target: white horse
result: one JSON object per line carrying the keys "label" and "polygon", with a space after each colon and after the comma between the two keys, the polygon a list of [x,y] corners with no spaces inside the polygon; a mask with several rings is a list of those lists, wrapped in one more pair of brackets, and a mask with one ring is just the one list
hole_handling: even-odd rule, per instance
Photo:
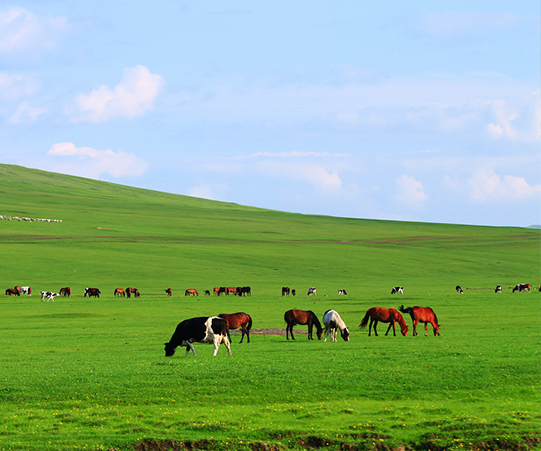
{"label": "white horse", "polygon": [[337,329],[340,329],[341,336],[345,341],[349,341],[349,331],[346,325],[339,315],[336,311],[331,309],[331,310],[326,311],[323,318],[323,322],[325,327],[325,343],[330,332],[331,336],[331,341],[337,342]]}
{"label": "white horse", "polygon": [[30,296],[31,294],[31,288],[28,286],[20,286],[21,294],[25,294]]}

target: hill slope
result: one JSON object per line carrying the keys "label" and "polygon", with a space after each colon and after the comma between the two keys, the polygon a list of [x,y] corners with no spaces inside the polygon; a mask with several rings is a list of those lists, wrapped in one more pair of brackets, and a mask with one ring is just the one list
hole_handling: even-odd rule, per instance
{"label": "hill slope", "polygon": [[303,290],[312,285],[326,293],[336,293],[337,287],[372,292],[388,291],[394,285],[433,287],[441,285],[489,286],[513,284],[525,280],[538,284],[540,231],[532,229],[484,227],[351,219],[284,213],[140,189],[9,165],[0,165],[0,214],[23,217],[62,219],[61,223],[0,221],[1,262],[2,280],[8,287],[15,284],[84,286],[107,284],[113,279],[119,286],[136,285],[149,294],[171,285],[209,289],[221,285],[251,285],[257,292],[267,294],[278,292],[283,285],[296,286]]}

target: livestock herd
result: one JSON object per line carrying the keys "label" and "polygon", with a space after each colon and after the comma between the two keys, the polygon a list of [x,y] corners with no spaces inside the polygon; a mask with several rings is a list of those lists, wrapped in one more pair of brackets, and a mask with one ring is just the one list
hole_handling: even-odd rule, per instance
{"label": "livestock herd", "polygon": [[[249,335],[252,324],[251,316],[243,312],[232,314],[221,314],[216,316],[191,318],[179,323],[170,341],[165,346],[166,356],[172,356],[178,346],[186,347],[186,356],[190,351],[196,355],[193,343],[214,343],[214,357],[217,353],[220,344],[224,343],[230,355],[230,330],[242,328],[241,344],[245,336],[250,343]],[[377,326],[379,322],[388,323],[387,336],[392,327],[394,336],[396,336],[395,326],[397,322],[403,336],[407,336],[409,329],[400,312],[410,315],[413,326],[413,335],[418,336],[417,325],[422,322],[425,326],[425,336],[427,336],[428,323],[432,325],[435,337],[440,335],[437,317],[431,308],[415,306],[406,308],[402,305],[399,309],[376,307],[368,309],[359,326],[363,330],[368,324],[368,336],[371,336],[372,328],[377,337]],[[293,329],[294,325],[308,325],[308,339],[313,341],[313,332],[314,326],[319,341],[325,331],[325,341],[331,335],[331,341],[337,341],[338,330],[345,341],[349,341],[349,330],[340,316],[335,310],[327,310],[323,317],[324,330],[314,312],[310,310],[288,310],[284,315],[286,326],[286,340],[294,340]],[[226,295],[251,296],[251,287],[215,287],[213,291],[215,296]],[[52,301],[59,296],[71,297],[72,292],[71,287],[62,287],[58,292],[40,291],[41,301]],[[28,286],[17,286],[6,289],[5,294],[11,296],[32,295],[32,289]],[[140,293],[137,288],[127,287],[126,289],[116,288],[113,293],[115,297],[119,296],[140,298]],[[531,292],[532,284],[520,283],[511,288],[513,293]],[[101,292],[98,288],[84,287],[84,297],[100,297]],[[289,287],[282,287],[281,296],[296,295],[296,290]],[[404,294],[404,286],[392,287],[391,294]],[[185,291],[185,296],[200,296],[196,289],[190,288]],[[307,295],[317,295],[316,287],[309,287]],[[497,285],[494,293],[502,293],[502,285]],[[347,295],[346,289],[338,289],[338,295]],[[465,294],[458,284],[455,289],[458,294]],[[168,297],[172,296],[172,289],[168,288],[164,291]],[[204,295],[210,295],[210,290],[205,290]]]}

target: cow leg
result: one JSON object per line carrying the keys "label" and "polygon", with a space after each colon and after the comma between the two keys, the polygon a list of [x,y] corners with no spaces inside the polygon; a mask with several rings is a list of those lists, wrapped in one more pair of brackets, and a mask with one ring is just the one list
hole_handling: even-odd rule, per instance
{"label": "cow leg", "polygon": [[186,352],[186,356],[190,355],[189,354],[190,348],[192,352],[194,357],[196,356],[195,348],[194,347],[192,342],[188,341],[187,340]]}

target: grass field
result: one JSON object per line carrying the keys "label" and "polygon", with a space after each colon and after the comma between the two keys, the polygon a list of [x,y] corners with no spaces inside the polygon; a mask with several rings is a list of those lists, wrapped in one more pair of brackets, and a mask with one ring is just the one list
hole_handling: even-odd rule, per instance
{"label": "grass field", "polygon": [[[0,215],[63,220],[59,223],[0,220],[0,258],[2,350],[0,357],[0,450],[106,450],[229,449],[263,450],[328,448],[349,450],[541,449],[540,366],[541,311],[540,230],[360,220],[290,214],[149,191],[0,164]],[[328,307],[337,310],[352,331],[351,342],[308,341],[298,325],[297,341],[285,341],[285,335],[253,334],[251,343],[238,344],[240,335],[233,335],[232,357],[223,348],[212,358],[212,346],[196,344],[197,357],[186,357],[181,349],[171,358],[164,358],[163,343],[169,340],[177,323],[188,317],[245,311],[252,315],[256,329],[284,329],[283,313],[290,308],[313,309],[320,318]],[[397,307],[401,304],[432,306],[441,325],[441,337],[420,337],[384,336],[385,328],[380,324],[378,338],[357,327],[368,308],[374,306]],[[222,286],[252,286],[252,297],[183,297],[185,288],[195,288],[200,292]],[[39,302],[39,290],[56,290],[71,285],[74,295],[48,303]],[[17,285],[30,285],[35,293],[30,297],[4,297],[3,290]],[[114,298],[115,287],[136,286],[142,294],[140,299]],[[529,293],[512,293],[510,287],[520,282],[530,283],[537,289]],[[84,286],[100,287],[101,299],[83,298]],[[280,297],[282,285],[297,288],[297,297]],[[391,286],[404,285],[405,295],[390,295]],[[309,286],[317,286],[317,297],[305,296]],[[348,296],[337,296],[338,287],[347,289]],[[505,287],[500,295],[493,292],[497,283]],[[163,289],[172,287],[173,297],[167,298]],[[465,290],[463,296],[455,293],[457,283]]]}

